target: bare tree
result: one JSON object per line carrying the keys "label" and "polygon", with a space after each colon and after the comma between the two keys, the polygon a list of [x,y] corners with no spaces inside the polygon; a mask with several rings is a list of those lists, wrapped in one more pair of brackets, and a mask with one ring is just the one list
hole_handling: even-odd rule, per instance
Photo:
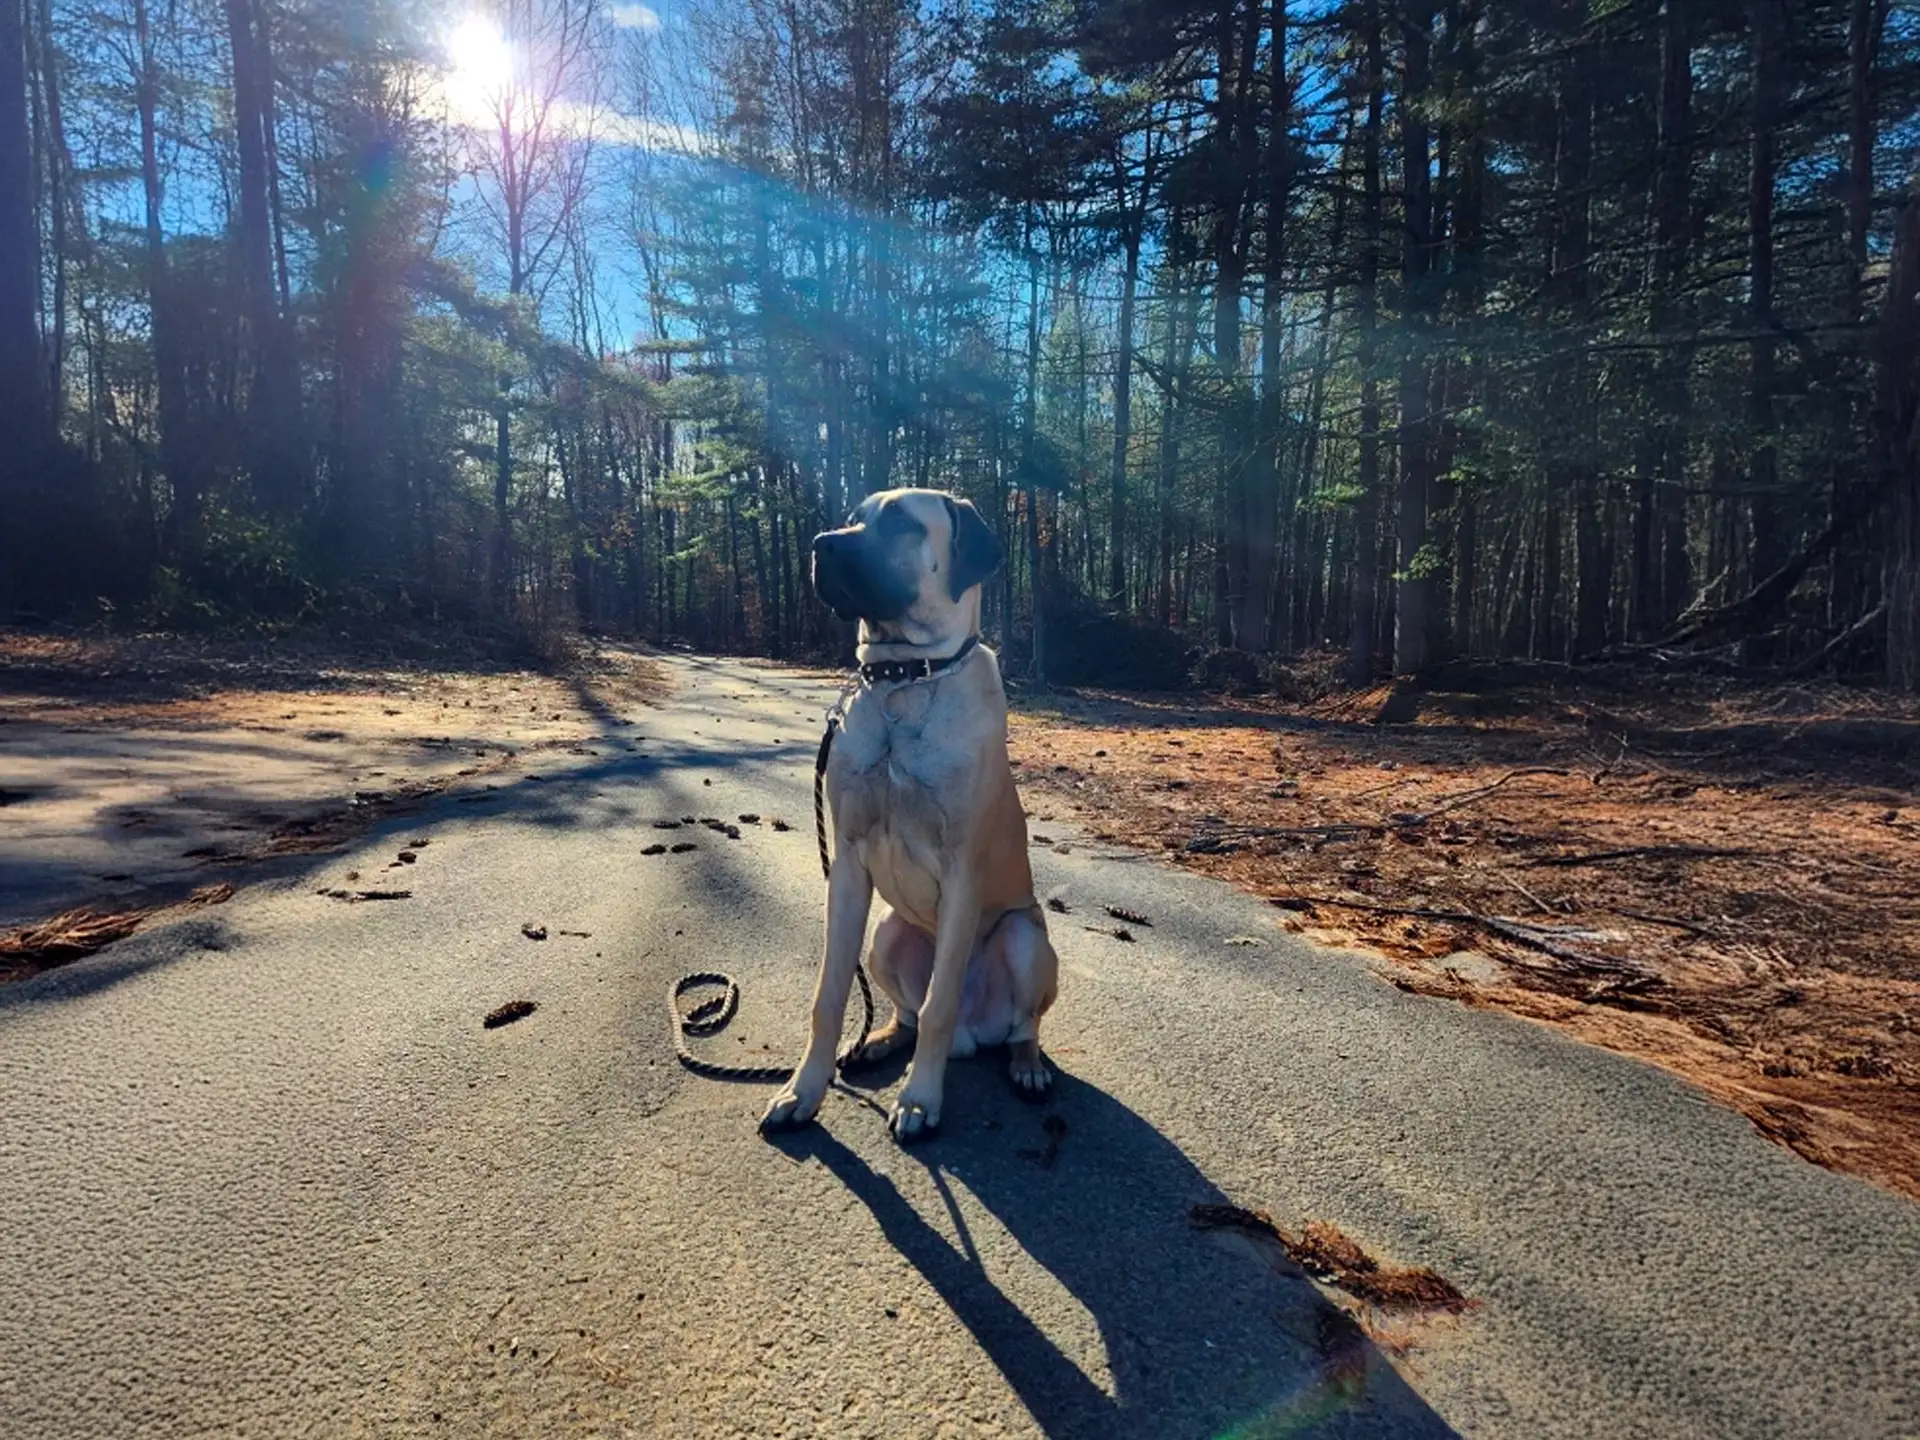
{"label": "bare tree", "polygon": [[[482,93],[461,98],[478,104],[480,113],[462,117],[468,125],[468,163],[476,183],[477,205],[486,242],[499,265],[507,296],[526,299],[537,314],[566,256],[566,239],[587,193],[596,128],[600,115],[608,23],[599,0],[502,0],[494,14],[509,61],[507,71]],[[496,608],[505,611],[512,595],[513,375],[503,372],[499,379],[493,486],[494,531],[492,585]]]}

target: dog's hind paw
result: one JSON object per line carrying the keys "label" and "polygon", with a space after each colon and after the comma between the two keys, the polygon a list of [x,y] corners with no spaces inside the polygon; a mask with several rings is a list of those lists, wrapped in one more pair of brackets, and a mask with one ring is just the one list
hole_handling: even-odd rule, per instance
{"label": "dog's hind paw", "polygon": [[1053,1080],[1053,1074],[1036,1042],[1017,1042],[1012,1048],[1012,1056],[1009,1066],[1009,1076],[1016,1093],[1021,1099],[1031,1103],[1041,1103],[1050,1092]]}
{"label": "dog's hind paw", "polygon": [[916,1031],[910,1026],[903,1025],[896,1021],[870,1036],[864,1044],[849,1051],[839,1062],[839,1068],[844,1072],[862,1069],[876,1065],[906,1049],[910,1054],[917,1036]]}

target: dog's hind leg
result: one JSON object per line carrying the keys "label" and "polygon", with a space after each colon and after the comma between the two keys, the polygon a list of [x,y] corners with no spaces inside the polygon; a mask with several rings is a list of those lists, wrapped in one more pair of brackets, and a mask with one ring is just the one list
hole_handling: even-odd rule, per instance
{"label": "dog's hind leg", "polygon": [[1053,1076],[1040,1049],[1038,1024],[1057,996],[1058,960],[1046,931],[1044,919],[1030,909],[1006,917],[989,943],[998,949],[1011,983],[1015,1022],[1007,1035],[1010,1054],[1009,1074],[1017,1092],[1025,1099],[1042,1100],[1051,1087]]}
{"label": "dog's hind leg", "polygon": [[890,1001],[893,1012],[887,1023],[871,1034],[858,1052],[847,1057],[851,1063],[872,1064],[912,1044],[916,1037],[918,1012],[925,998],[933,963],[933,939],[891,910],[877,925],[867,960],[874,982]]}

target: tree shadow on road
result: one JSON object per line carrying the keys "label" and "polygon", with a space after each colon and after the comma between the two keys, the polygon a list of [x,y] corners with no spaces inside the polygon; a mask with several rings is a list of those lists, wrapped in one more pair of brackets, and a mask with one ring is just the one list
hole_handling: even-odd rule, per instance
{"label": "tree shadow on road", "polygon": [[[1046,1112],[1034,1112],[1008,1095],[997,1054],[977,1064],[955,1064],[948,1087],[953,1127],[918,1153],[946,1207],[959,1247],[885,1176],[819,1126],[785,1139],[783,1149],[818,1160],[867,1206],[889,1240],[940,1295],[1050,1437],[1393,1437],[1397,1440],[1452,1437],[1454,1432],[1388,1364],[1366,1335],[1292,1266],[1192,1228],[1189,1207],[1226,1199],[1174,1142],[1119,1100],[1064,1073]],[[1029,1255],[1083,1306],[1097,1327],[1110,1380],[1098,1382],[987,1275],[955,1194],[956,1184],[986,1208]]]}

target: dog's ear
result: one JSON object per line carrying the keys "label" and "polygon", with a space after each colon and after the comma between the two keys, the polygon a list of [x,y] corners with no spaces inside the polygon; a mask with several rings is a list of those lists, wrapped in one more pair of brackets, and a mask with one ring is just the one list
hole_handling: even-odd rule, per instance
{"label": "dog's ear", "polygon": [[981,583],[999,569],[1004,560],[1004,549],[997,537],[970,501],[946,499],[952,531],[949,585],[952,598],[957,601],[970,588]]}

